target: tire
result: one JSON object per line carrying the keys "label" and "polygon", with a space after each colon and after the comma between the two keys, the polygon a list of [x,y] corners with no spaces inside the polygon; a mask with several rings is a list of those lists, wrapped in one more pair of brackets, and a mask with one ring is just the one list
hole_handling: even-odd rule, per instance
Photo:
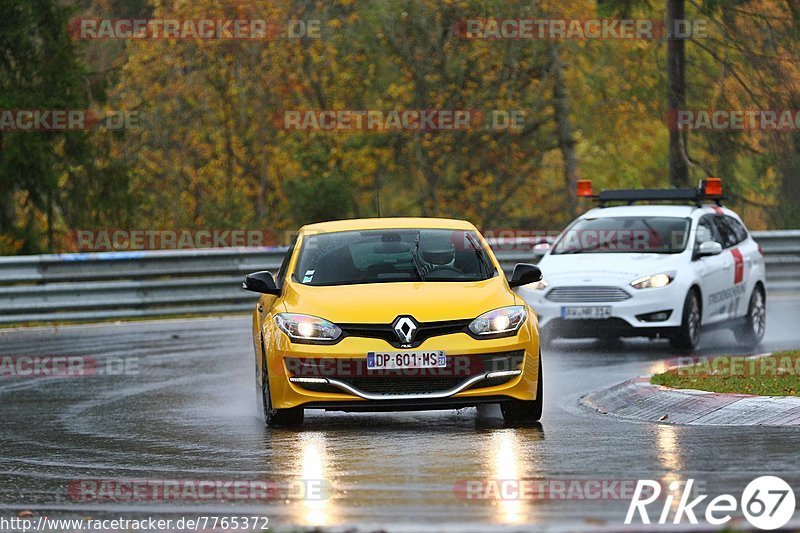
{"label": "tire", "polygon": [[304,410],[301,406],[288,409],[275,409],[272,407],[271,398],[269,390],[269,380],[266,368],[266,362],[264,362],[264,375],[261,386],[261,400],[262,408],[265,424],[269,427],[273,428],[286,427],[297,427],[302,425],[304,417]]}
{"label": "tire", "polygon": [[677,333],[670,338],[671,346],[676,349],[688,351],[694,350],[699,341],[701,324],[701,305],[698,293],[695,289],[691,289],[687,295],[683,305],[682,322]]}
{"label": "tire", "polygon": [[541,419],[543,407],[543,378],[541,356],[541,352],[539,358],[538,373],[537,396],[535,400],[513,400],[506,402],[500,404],[502,414],[506,423],[510,425],[530,425],[536,423]]}
{"label": "tire", "polygon": [[763,288],[759,283],[755,288],[751,296],[746,317],[745,316],[746,323],[744,327],[734,329],[734,333],[738,341],[748,347],[753,347],[759,344],[764,336],[766,328],[766,300]]}
{"label": "tire", "polygon": [[263,394],[261,380],[260,378],[258,365],[256,362],[255,371],[255,385],[254,389],[256,397],[256,404],[259,418],[264,418],[263,398]]}

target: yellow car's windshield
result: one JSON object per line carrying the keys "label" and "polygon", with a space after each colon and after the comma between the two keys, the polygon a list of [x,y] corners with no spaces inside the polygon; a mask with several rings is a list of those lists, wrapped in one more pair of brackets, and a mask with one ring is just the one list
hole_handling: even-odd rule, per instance
{"label": "yellow car's windshield", "polygon": [[316,286],[415,281],[481,281],[496,275],[496,271],[485,250],[474,232],[461,230],[437,229],[378,229],[361,231],[348,231],[310,235],[304,238],[293,277],[294,281],[306,285]]}

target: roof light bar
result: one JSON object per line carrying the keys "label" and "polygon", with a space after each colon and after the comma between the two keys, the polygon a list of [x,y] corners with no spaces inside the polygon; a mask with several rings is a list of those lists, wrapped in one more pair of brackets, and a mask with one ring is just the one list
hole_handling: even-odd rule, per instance
{"label": "roof light bar", "polygon": [[625,202],[631,205],[637,202],[691,202],[699,206],[703,200],[713,200],[719,206],[723,199],[722,179],[711,177],[702,180],[697,188],[647,189],[606,189],[596,195],[592,193],[591,180],[578,180],[577,191],[577,197],[596,198],[600,206],[604,207],[607,202]]}

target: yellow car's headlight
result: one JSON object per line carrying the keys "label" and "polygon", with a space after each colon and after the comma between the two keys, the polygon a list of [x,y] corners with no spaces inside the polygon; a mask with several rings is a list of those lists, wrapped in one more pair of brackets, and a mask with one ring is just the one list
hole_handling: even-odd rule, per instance
{"label": "yellow car's headlight", "polygon": [[472,321],[469,326],[469,330],[476,336],[480,338],[494,338],[514,335],[519,330],[527,315],[526,311],[524,306],[510,306],[489,311],[481,315]]}
{"label": "yellow car's headlight", "polygon": [[315,316],[290,313],[281,313],[275,316],[275,320],[278,327],[294,342],[311,344],[332,342],[339,338],[342,332],[339,327],[327,320]]}
{"label": "yellow car's headlight", "polygon": [[655,275],[645,276],[637,279],[631,282],[631,286],[637,289],[652,288],[658,288],[666,286],[671,283],[674,277],[664,273]]}

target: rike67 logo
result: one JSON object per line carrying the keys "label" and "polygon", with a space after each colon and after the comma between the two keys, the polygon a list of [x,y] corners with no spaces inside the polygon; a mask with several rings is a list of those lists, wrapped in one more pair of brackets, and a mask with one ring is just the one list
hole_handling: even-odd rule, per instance
{"label": "rike67 logo", "polygon": [[[762,476],[751,481],[743,491],[740,502],[731,494],[723,494],[715,497],[706,503],[703,517],[708,525],[721,526],[731,521],[733,513],[740,509],[749,523],[756,528],[764,530],[773,530],[783,527],[792,519],[796,507],[795,495],[790,485],[780,478],[772,476]],[[697,525],[702,503],[709,497],[703,493],[691,500],[694,480],[690,478],[680,492],[681,484],[677,481],[670,484],[668,488],[670,492],[665,497],[656,522],[662,525],[670,522],[677,525],[682,523],[684,519],[691,524]],[[642,524],[650,524],[652,520],[647,507],[661,498],[661,484],[653,480],[639,480],[636,487],[625,521],[626,526],[632,524],[637,513]]]}

